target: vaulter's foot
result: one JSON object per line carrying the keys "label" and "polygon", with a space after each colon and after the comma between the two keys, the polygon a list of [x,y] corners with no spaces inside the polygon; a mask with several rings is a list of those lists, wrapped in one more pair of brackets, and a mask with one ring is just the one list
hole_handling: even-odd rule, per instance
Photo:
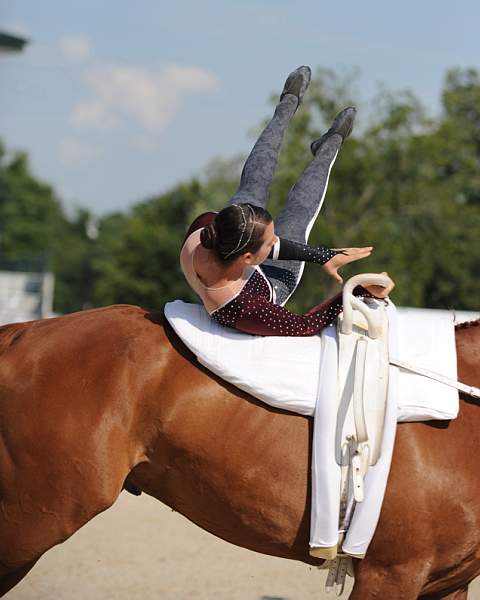
{"label": "vaulter's foot", "polygon": [[311,77],[311,69],[307,66],[301,66],[293,71],[287,78],[282,92],[280,96],[280,101],[288,94],[292,94],[298,98],[298,105],[300,105],[302,99],[309,85]]}
{"label": "vaulter's foot", "polygon": [[339,135],[342,139],[342,143],[350,134],[353,128],[353,125],[356,113],[356,108],[352,107],[348,107],[340,112],[335,118],[332,125],[328,131],[318,139],[312,142],[310,147],[313,155],[315,155],[324,142],[333,135]]}

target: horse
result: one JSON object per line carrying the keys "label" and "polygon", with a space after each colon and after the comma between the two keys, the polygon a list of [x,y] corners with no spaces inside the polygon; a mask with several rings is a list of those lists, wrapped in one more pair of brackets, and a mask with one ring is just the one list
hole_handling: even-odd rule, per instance
{"label": "horse", "polygon": [[[48,319],[0,326],[0,595],[5,594],[21,580],[47,550],[67,539],[94,516],[111,507],[123,490],[151,495],[214,535],[250,550],[316,565],[323,562],[308,555],[312,419],[268,407],[205,369],[177,337],[160,311],[150,311],[131,305],[116,305]],[[378,527],[365,558],[355,562],[355,582],[350,599],[466,599],[469,582],[480,573],[480,479],[478,469],[480,446],[480,407],[463,395],[458,418],[450,422],[406,423],[398,426],[392,465]],[[456,327],[459,380],[471,385],[480,385],[480,320]]]}

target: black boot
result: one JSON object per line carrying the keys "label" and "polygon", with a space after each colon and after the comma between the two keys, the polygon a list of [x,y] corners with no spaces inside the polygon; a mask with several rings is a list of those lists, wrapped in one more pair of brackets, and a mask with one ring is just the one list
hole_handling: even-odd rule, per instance
{"label": "black boot", "polygon": [[350,134],[352,130],[356,112],[356,108],[352,107],[348,107],[340,112],[335,118],[332,125],[328,131],[318,139],[313,141],[310,147],[313,155],[315,155],[318,150],[325,140],[335,134],[340,135],[342,139],[342,143]]}
{"label": "black boot", "polygon": [[307,66],[301,66],[292,72],[287,78],[282,92],[280,96],[280,102],[286,94],[290,94],[295,95],[298,99],[298,105],[300,105],[302,99],[309,85],[311,77],[311,69]]}

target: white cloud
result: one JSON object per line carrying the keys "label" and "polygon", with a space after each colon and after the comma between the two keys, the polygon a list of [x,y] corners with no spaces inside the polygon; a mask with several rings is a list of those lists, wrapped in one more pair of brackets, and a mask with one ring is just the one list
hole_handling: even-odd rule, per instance
{"label": "white cloud", "polygon": [[92,54],[92,46],[90,40],[85,35],[74,35],[70,36],[66,36],[61,38],[59,42],[60,48],[63,55],[67,60],[74,62],[83,62],[89,59]]}
{"label": "white cloud", "polygon": [[77,168],[86,166],[99,157],[101,153],[98,148],[92,145],[73,138],[69,138],[61,142],[59,149],[60,158],[65,165]]}
{"label": "white cloud", "polygon": [[27,25],[23,22],[17,21],[8,21],[2,23],[2,30],[10,34],[28,38],[31,38],[32,34],[32,28]]}
{"label": "white cloud", "polygon": [[121,65],[97,65],[87,70],[84,75],[85,81],[94,93],[93,99],[79,104],[72,111],[72,120],[75,125],[82,126],[94,125],[99,126],[119,124],[125,119],[131,120],[148,132],[156,133],[163,129],[181,107],[182,100],[189,95],[199,93],[212,93],[219,89],[219,82],[213,74],[199,67],[176,65],[172,64],[156,68],[151,68]]}

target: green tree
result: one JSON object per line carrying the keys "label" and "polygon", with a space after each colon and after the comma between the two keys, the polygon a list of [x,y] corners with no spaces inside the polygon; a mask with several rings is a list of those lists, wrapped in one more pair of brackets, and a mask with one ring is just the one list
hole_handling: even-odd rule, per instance
{"label": "green tree", "polygon": [[1,259],[18,260],[33,259],[40,256],[49,256],[55,243],[55,239],[65,223],[61,205],[51,186],[39,181],[31,174],[26,153],[18,153],[10,158],[0,141],[0,255]]}
{"label": "green tree", "polygon": [[70,219],[64,219],[63,225],[56,238],[51,251],[51,267],[55,277],[54,309],[61,313],[90,308],[93,306],[93,297],[95,285],[95,273],[93,269],[93,262],[97,253],[98,246],[95,238],[96,234],[93,215],[86,209],[78,208]]}
{"label": "green tree", "polygon": [[172,298],[177,296],[193,299],[194,295],[185,282],[179,264],[179,255],[182,240],[188,225],[198,213],[199,208],[208,205],[201,185],[196,179],[189,183],[179,185],[169,192],[136,205],[127,216],[118,215],[107,217],[100,222],[98,239],[99,249],[94,265],[97,280],[95,299],[97,305],[109,304],[119,302],[139,304],[153,308]]}
{"label": "green tree", "polygon": [[27,155],[20,152],[10,157],[0,142],[0,261],[5,268],[34,270],[45,269],[52,270],[55,276],[54,310],[63,313],[91,306],[93,284],[92,261],[94,243],[87,235],[87,227],[92,218],[91,213],[79,208],[71,221],[65,216],[61,202],[50,185],[40,181],[32,174]]}
{"label": "green tree", "polygon": [[[480,74],[475,69],[453,69],[446,74],[442,97],[443,114],[432,120],[412,91],[392,92],[383,88],[370,103],[372,109],[368,124],[361,121],[341,150],[333,168],[326,202],[309,238],[310,244],[337,247],[374,245],[372,256],[343,270],[345,278],[362,271],[388,271],[398,285],[391,297],[400,305],[477,309],[480,286],[478,235],[480,220]],[[56,277],[55,309],[61,312],[120,302],[156,307],[175,297],[199,301],[184,280],[179,264],[179,252],[187,227],[196,216],[206,210],[219,210],[237,189],[244,157],[217,158],[206,166],[203,176],[177,185],[167,192],[140,202],[125,213],[109,214],[98,221],[98,236],[92,235],[93,215],[80,208],[68,219],[53,189],[33,176],[24,153],[9,157],[0,144],[0,257],[17,260],[26,256],[45,256]],[[309,146],[329,125],[334,115],[345,106],[357,104],[355,71],[336,72],[320,68],[314,76],[309,92],[287,131],[267,209],[276,217],[294,183],[312,159]],[[287,307],[302,312],[340,289],[317,265],[307,265],[300,287]],[[252,142],[265,122],[255,132]]]}

